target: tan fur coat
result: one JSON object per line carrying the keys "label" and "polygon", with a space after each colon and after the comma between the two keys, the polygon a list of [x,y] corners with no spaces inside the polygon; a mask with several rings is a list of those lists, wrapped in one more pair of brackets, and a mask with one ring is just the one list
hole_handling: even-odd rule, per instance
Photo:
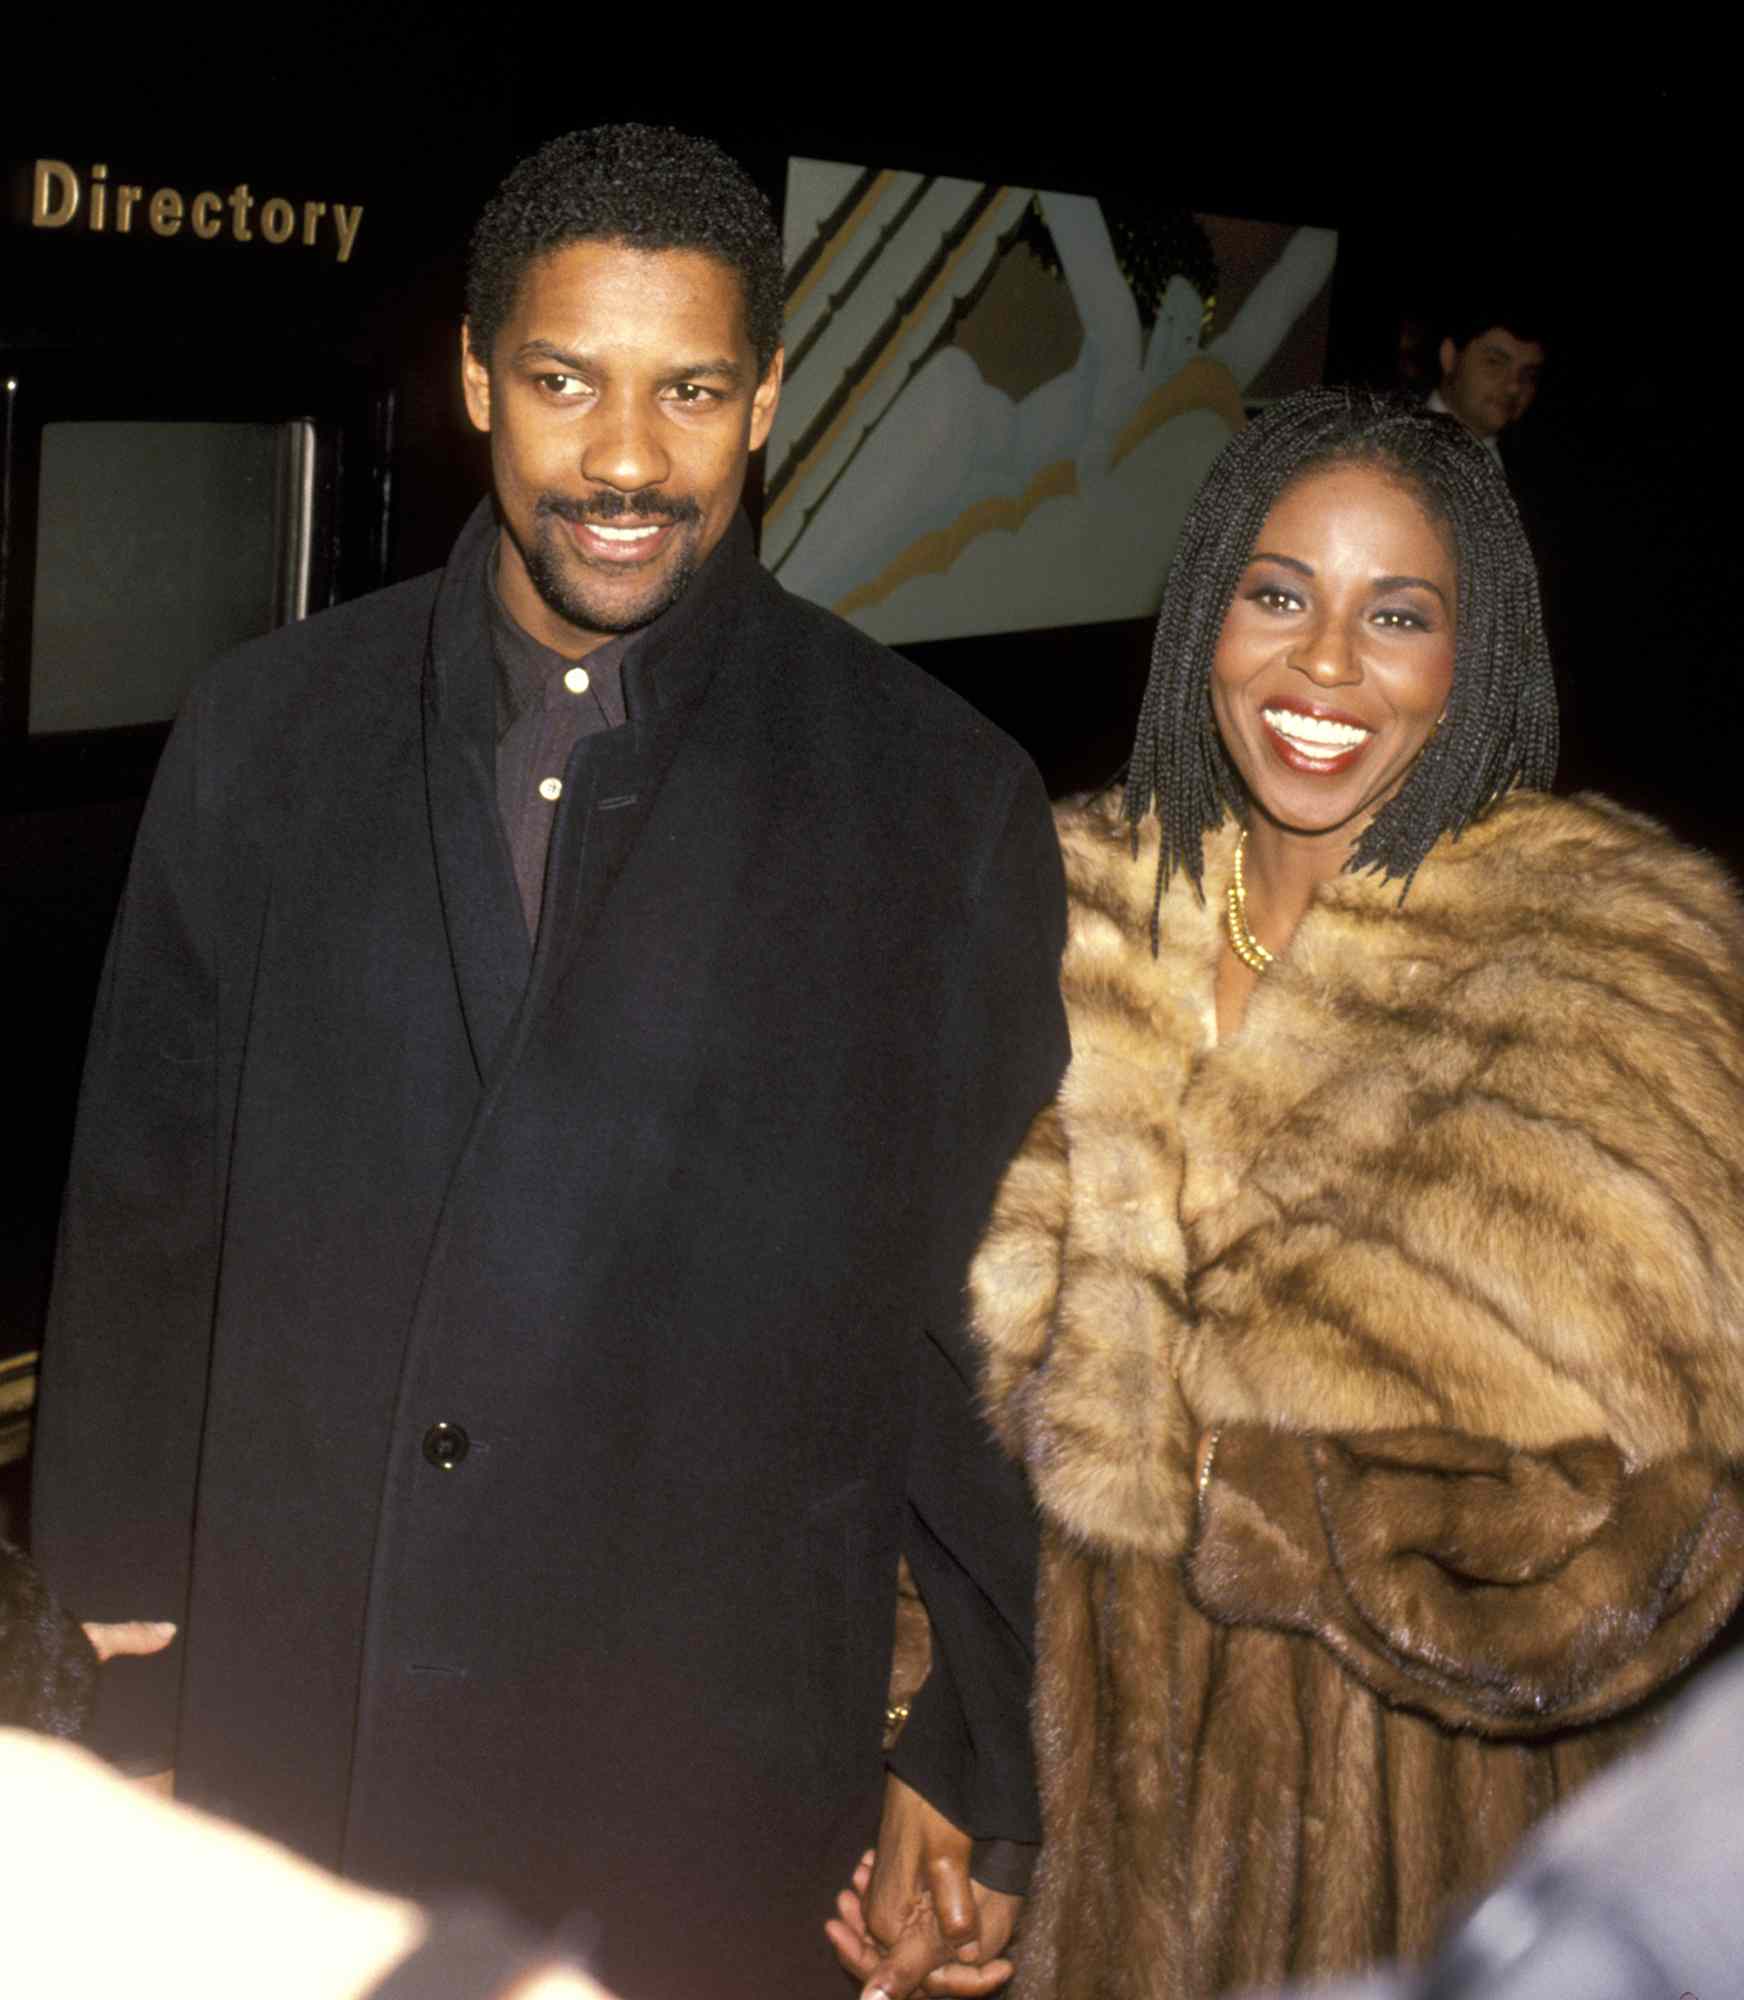
{"label": "tan fur coat", "polygon": [[1038,1731],[1049,1837],[1026,1930],[1019,1989],[1025,1996],[1198,1996],[1425,1951],[1452,1901],[1476,1890],[1532,1821],[1622,1743],[1619,1715],[1683,1669],[1713,1637],[1744,1579],[1744,921],[1721,873],[1644,822],[1600,802],[1516,795],[1457,842],[1440,842],[1400,908],[1398,885],[1344,875],[1322,890],[1234,1036],[1218,1046],[1211,995],[1234,829],[1208,838],[1204,904],[1178,879],[1163,902],[1160,956],[1149,949],[1157,830],[1139,848],[1105,806],[1061,814],[1072,913],[1064,976],[1075,1053],[1066,1080],[1008,1173],[971,1281],[990,1409],[1004,1440],[1028,1464],[1045,1518]]}

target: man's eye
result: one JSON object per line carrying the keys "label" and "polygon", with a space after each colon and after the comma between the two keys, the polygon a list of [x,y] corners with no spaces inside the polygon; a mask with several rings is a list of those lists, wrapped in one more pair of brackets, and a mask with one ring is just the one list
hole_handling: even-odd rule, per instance
{"label": "man's eye", "polygon": [[675,402],[689,406],[698,406],[718,399],[717,392],[700,384],[687,382],[674,385],[670,393]]}
{"label": "man's eye", "polygon": [[548,394],[559,399],[571,399],[585,393],[585,385],[577,378],[571,375],[554,373],[542,375],[536,378],[537,385]]}

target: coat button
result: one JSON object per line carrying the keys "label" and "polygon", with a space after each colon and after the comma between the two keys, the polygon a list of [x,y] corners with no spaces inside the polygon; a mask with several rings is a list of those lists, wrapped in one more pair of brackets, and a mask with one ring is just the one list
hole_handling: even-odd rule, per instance
{"label": "coat button", "polygon": [[451,1470],[465,1458],[470,1448],[470,1439],[464,1428],[447,1422],[438,1422],[430,1427],[422,1441],[422,1453],[430,1464],[442,1470]]}

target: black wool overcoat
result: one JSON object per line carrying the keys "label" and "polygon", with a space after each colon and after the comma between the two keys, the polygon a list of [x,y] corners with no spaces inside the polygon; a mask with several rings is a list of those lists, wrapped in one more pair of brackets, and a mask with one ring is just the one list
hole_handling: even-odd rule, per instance
{"label": "black wool overcoat", "polygon": [[1038,778],[1014,746],[927,677],[772,582],[739,523],[632,657],[633,796],[598,737],[579,746],[556,821],[538,947],[529,948],[495,801],[493,688],[483,576],[496,530],[481,507],[445,569],[246,646],[204,677],[175,729],[144,823],[97,1007],[46,1351],[36,1491],[37,1552],[63,1599],[84,1618],[176,1617],[185,1635],[162,1661],[106,1668],[102,1746],[178,1768],[178,1790],[366,1880],[421,1893],[483,1884],[541,1922],[569,1918],[603,1976],[635,1995],[838,1991],[820,1923],[872,1825],[897,1552],[907,1546],[934,1615],[939,1662],[903,1745],[904,1773],[977,1835],[1037,1836],[1024,1737],[1032,1518],[983,1434],[961,1342],[962,1278],[1001,1167],[1063,1068],[1060,863]]}

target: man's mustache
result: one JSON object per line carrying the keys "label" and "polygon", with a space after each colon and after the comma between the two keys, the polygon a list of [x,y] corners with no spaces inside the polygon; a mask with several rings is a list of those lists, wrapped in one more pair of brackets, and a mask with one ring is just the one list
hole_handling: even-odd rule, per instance
{"label": "man's mustache", "polygon": [[559,518],[573,524],[589,522],[611,522],[630,515],[642,520],[658,517],[677,523],[699,521],[702,508],[693,497],[670,495],[654,487],[633,493],[606,492],[581,500],[555,493],[542,494],[535,505],[536,516]]}

